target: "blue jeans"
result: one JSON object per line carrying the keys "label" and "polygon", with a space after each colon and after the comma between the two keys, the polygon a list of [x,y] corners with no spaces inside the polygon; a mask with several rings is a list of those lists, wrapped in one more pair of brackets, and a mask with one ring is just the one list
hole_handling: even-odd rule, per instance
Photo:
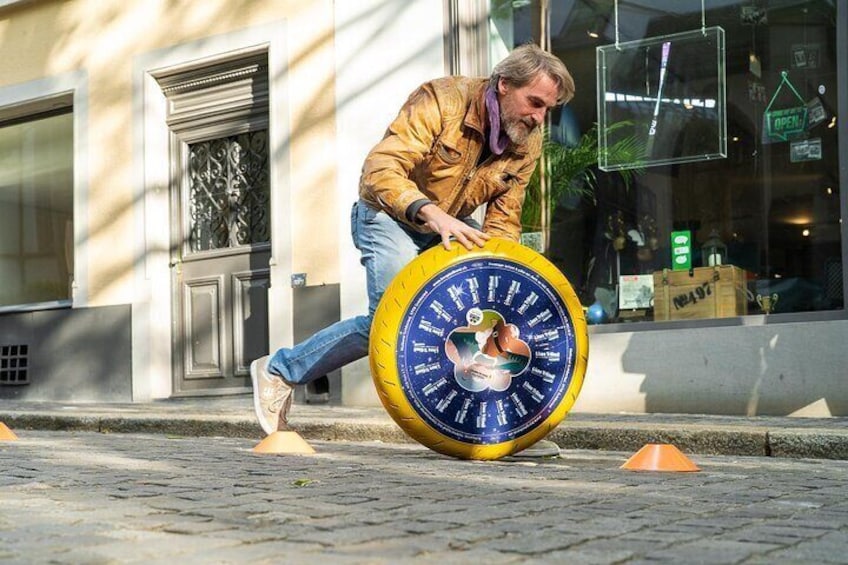
{"label": "blue jeans", "polygon": [[[366,268],[367,290],[369,305],[368,314],[340,321],[318,332],[292,348],[281,348],[270,358],[269,372],[282,376],[285,381],[294,384],[305,384],[367,355],[370,329],[373,315],[386,288],[398,272],[421,252],[441,242],[440,236],[433,234],[423,234],[407,229],[384,212],[376,210],[360,200],[354,204],[351,213],[351,232],[354,244],[361,253],[361,264]],[[478,229],[480,224],[471,218],[463,218],[464,222]]]}

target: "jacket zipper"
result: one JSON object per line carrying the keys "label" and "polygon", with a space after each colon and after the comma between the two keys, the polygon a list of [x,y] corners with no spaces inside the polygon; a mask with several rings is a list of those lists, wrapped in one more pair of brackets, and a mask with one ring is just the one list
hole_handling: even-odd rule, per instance
{"label": "jacket zipper", "polygon": [[[458,192],[460,193],[464,192],[473,179],[479,169],[487,165],[494,158],[495,154],[489,154],[483,162],[472,167],[465,175]],[[453,214],[457,212],[462,205],[456,199],[453,206],[450,207],[449,212]],[[478,159],[479,161],[479,154]]]}
{"label": "jacket zipper", "polygon": [[489,154],[483,162],[471,168],[469,172],[467,173],[464,184],[467,185],[471,182],[479,169],[487,165],[493,160],[494,154]]}

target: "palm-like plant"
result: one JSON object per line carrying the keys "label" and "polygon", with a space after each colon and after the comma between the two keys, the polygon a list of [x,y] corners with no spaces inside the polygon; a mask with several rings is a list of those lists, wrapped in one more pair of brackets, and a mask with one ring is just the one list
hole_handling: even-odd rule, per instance
{"label": "palm-like plant", "polygon": [[[594,194],[597,187],[597,178],[595,168],[598,162],[598,127],[595,123],[580,139],[577,145],[570,147],[558,143],[550,139],[549,131],[545,128],[543,144],[544,158],[531,177],[527,187],[524,205],[522,209],[522,226],[525,231],[539,231],[549,228],[542,225],[543,207],[551,208],[566,195],[578,196],[595,202]],[[608,162],[632,162],[637,164],[632,168],[618,171],[627,186],[645,169],[639,163],[644,154],[644,144],[631,135],[622,138],[606,149]],[[608,136],[618,129],[632,127],[631,122],[621,121],[606,128]],[[546,170],[546,195],[542,193],[542,170]]]}

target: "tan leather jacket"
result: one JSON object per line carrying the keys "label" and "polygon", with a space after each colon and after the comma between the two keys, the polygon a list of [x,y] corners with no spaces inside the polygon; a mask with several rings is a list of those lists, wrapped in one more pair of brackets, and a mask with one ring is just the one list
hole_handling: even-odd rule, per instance
{"label": "tan leather jacket", "polygon": [[490,154],[483,163],[478,163],[486,138],[487,111],[484,97],[488,79],[474,79],[462,77],[448,77],[426,83],[413,92],[382,139],[371,151],[366,159],[360,182],[360,197],[374,208],[383,210],[397,220],[423,233],[430,229],[407,218],[407,209],[411,203],[428,198],[446,212],[458,218],[468,217],[479,205],[487,204],[483,230],[490,235],[518,240],[521,232],[520,215],[527,183],[534,169],[541,150],[541,134],[535,131],[523,145],[511,144],[501,156]]}

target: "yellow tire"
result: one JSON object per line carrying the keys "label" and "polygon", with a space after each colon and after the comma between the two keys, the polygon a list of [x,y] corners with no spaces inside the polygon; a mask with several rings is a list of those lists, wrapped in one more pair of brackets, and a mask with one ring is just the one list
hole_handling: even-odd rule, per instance
{"label": "yellow tire", "polygon": [[423,253],[403,269],[389,285],[375,313],[370,336],[370,361],[372,376],[381,401],[395,422],[412,438],[439,453],[466,459],[497,459],[525,449],[540,440],[559,424],[573,405],[583,384],[588,354],[588,337],[583,309],[569,282],[553,264],[531,249],[504,239],[492,238],[484,247],[467,250],[454,242],[450,252],[439,245]]}

